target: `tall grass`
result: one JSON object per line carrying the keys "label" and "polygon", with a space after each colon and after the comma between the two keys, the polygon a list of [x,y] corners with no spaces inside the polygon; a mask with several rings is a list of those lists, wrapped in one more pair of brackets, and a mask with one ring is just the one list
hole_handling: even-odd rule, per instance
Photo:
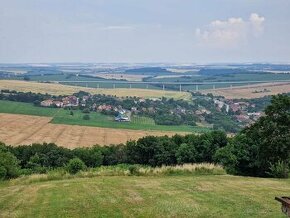
{"label": "tall grass", "polygon": [[23,176],[16,179],[10,181],[10,183],[15,184],[28,184],[38,182],[79,178],[88,178],[102,176],[159,176],[182,175],[190,175],[194,176],[203,175],[225,175],[226,173],[222,166],[208,163],[202,163],[198,164],[188,164],[172,166],[168,166],[154,167],[139,165],[131,165],[123,164],[112,166],[100,166],[102,167],[88,169],[87,171],[82,171],[74,175],[68,173],[64,168],[60,168],[55,170],[50,171],[46,174],[35,174],[28,176]]}

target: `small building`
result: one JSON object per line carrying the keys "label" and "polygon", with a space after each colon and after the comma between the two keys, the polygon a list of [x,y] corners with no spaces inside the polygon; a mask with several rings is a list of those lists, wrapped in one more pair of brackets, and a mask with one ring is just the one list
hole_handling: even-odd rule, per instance
{"label": "small building", "polygon": [[79,105],[79,99],[75,96],[68,96],[62,99],[63,105],[65,107],[75,107]]}
{"label": "small building", "polygon": [[53,103],[56,107],[60,108],[63,107],[63,102],[59,101],[53,101]]}
{"label": "small building", "polygon": [[41,106],[45,107],[49,107],[53,105],[54,103],[52,99],[47,99],[49,100],[45,100],[40,103]]}
{"label": "small building", "polygon": [[120,122],[129,122],[130,121],[129,117],[125,114],[119,113],[118,116],[115,117],[115,121]]}

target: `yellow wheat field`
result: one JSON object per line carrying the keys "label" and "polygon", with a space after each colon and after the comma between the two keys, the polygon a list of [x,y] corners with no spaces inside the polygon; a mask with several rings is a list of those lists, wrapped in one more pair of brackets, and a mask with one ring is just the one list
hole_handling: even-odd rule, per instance
{"label": "yellow wheat field", "polygon": [[46,93],[54,95],[69,95],[82,90],[88,92],[92,94],[96,94],[115,95],[119,97],[133,96],[145,98],[154,98],[163,97],[179,99],[190,99],[190,94],[186,92],[166,91],[161,90],[139,89],[129,89],[124,88],[108,89],[86,88],[86,87],[64,85],[52,83],[45,83],[31,82],[12,80],[0,80],[0,89],[6,89],[27,92],[31,91],[32,92],[45,94]]}
{"label": "yellow wheat field", "polygon": [[135,140],[148,135],[160,136],[165,135],[172,136],[175,132],[149,131],[120,129],[91,127],[72,125],[55,124],[49,123],[52,119],[48,117],[44,117],[24,115],[6,114],[0,113],[0,141],[10,145],[26,145],[34,143],[52,142],[57,144],[57,145],[69,148],[84,147],[88,147],[97,144],[101,145],[118,144],[131,140]]}

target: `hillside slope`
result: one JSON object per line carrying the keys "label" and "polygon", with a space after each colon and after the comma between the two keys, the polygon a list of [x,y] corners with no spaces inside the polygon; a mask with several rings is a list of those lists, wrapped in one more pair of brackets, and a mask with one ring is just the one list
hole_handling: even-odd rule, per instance
{"label": "hillside slope", "polygon": [[290,180],[282,180],[225,176],[158,176],[154,177],[116,176],[101,177],[39,182],[29,182],[23,179],[13,180],[7,183],[0,183],[0,217],[284,217],[280,210],[280,204],[274,200],[275,196],[285,195],[290,193]]}

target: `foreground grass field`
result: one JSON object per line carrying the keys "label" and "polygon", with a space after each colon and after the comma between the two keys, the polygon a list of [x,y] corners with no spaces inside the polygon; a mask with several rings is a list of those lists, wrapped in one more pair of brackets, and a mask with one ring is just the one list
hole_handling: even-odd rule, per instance
{"label": "foreground grass field", "polygon": [[287,195],[290,191],[290,180],[285,180],[239,177],[224,175],[210,175],[206,176],[104,176],[89,178],[78,178],[74,179],[27,183],[21,180],[0,183],[0,217],[284,217],[280,210],[280,204],[274,200],[275,196]]}
{"label": "foreground grass field", "polygon": [[165,131],[188,132],[202,132],[209,131],[209,128],[199,127],[194,127],[183,125],[179,126],[177,125],[175,126],[157,125],[155,123],[152,119],[148,118],[140,117],[132,117],[132,121],[127,123],[125,122],[115,122],[113,117],[104,115],[100,113],[94,112],[90,113],[90,120],[83,120],[84,113],[78,110],[73,111],[75,115],[71,116],[70,111],[62,109],[54,108],[49,108],[37,107],[30,103],[26,103],[7,101],[0,100],[0,113],[23,114],[28,115],[32,115],[52,117],[52,123],[57,124],[61,124],[76,125],[97,127],[112,128],[121,129],[144,130]]}
{"label": "foreground grass field", "polygon": [[162,97],[180,99],[190,99],[191,97],[190,93],[185,92],[169,91],[158,90],[144,89],[132,89],[127,88],[105,89],[89,88],[77,86],[62,85],[60,84],[45,83],[31,82],[12,80],[0,80],[0,89],[6,89],[27,92],[31,91],[32,92],[45,94],[46,93],[54,95],[69,95],[80,91],[84,91],[88,92],[92,94],[96,94],[115,95],[120,97],[133,96],[141,97],[146,98],[157,98]]}

